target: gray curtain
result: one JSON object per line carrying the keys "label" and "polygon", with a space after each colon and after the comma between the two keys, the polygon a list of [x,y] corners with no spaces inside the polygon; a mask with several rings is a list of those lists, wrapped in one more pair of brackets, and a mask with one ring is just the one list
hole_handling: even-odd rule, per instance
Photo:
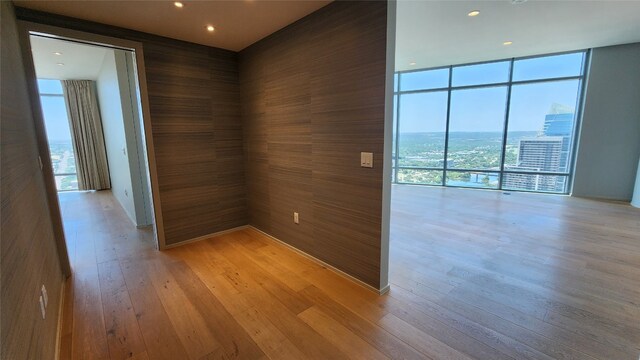
{"label": "gray curtain", "polygon": [[78,184],[79,190],[101,190],[110,188],[110,179],[101,119],[94,85],[93,81],[85,80],[63,80],[64,95],[72,131],[73,144],[76,158]]}

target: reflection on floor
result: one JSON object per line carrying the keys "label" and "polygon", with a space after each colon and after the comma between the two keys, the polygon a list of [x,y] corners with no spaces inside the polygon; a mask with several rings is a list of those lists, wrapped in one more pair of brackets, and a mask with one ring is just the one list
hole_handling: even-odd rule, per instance
{"label": "reflection on floor", "polygon": [[495,351],[514,358],[637,359],[640,353],[640,211],[626,204],[548,195],[462,189],[395,185],[393,193],[391,259],[392,296],[411,304],[399,318],[460,351],[478,358],[497,358]]}
{"label": "reflection on floor", "polygon": [[638,211],[624,205],[568,198],[523,194],[503,195],[499,192],[395,186],[393,202],[391,260],[391,293],[380,297],[249,229],[161,252],[154,251],[150,230],[137,230],[109,192],[59,194],[74,274],[67,285],[61,358],[210,359],[218,358],[339,359],[343,358],[480,359],[570,358],[637,359],[639,345],[640,251]]}

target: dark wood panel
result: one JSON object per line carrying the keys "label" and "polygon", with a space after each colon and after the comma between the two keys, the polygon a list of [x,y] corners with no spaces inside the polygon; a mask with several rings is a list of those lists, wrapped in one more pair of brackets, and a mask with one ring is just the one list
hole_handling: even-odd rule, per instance
{"label": "dark wood panel", "polygon": [[197,237],[243,225],[248,224],[242,129],[237,53],[175,40],[106,25],[24,9],[17,9],[19,19],[141,42],[143,46],[152,131],[166,243],[170,245]]}
{"label": "dark wood panel", "polygon": [[[386,37],[386,2],[335,2],[240,52],[240,67],[245,135],[249,219],[251,224],[375,287],[379,287],[381,223]],[[375,165],[373,169],[360,168],[361,151],[374,152]],[[300,225],[293,224],[293,211],[300,213]]]}
{"label": "dark wood panel", "polygon": [[[1,359],[53,359],[55,355],[59,306],[62,298],[61,289],[64,279],[55,239],[43,173],[39,166],[38,157],[41,153],[38,142],[25,73],[25,63],[22,59],[13,7],[10,2],[1,2],[0,16],[1,51],[2,57],[0,75],[2,83],[0,98],[0,135],[1,212],[0,253],[0,302],[2,306],[0,318],[2,333],[0,355]],[[46,319],[41,319],[39,299],[42,284],[48,289],[48,302]]]}

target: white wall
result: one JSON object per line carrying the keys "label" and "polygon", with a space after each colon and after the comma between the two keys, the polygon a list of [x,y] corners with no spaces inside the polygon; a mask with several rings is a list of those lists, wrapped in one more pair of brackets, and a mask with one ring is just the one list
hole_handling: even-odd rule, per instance
{"label": "white wall", "polygon": [[136,223],[135,208],[132,190],[131,177],[128,157],[120,90],[118,82],[118,76],[115,58],[115,50],[109,50],[104,57],[97,81],[97,90],[108,160],[113,194],[120,203],[130,218]]}
{"label": "white wall", "polygon": [[113,194],[133,222],[138,226],[151,225],[151,217],[145,199],[146,190],[141,179],[141,173],[144,174],[145,168],[140,170],[135,122],[137,118],[137,101],[132,101],[129,83],[129,75],[127,71],[127,52],[120,50],[109,50],[105,55],[96,84],[105,140]]}
{"label": "white wall", "polygon": [[129,161],[135,207],[139,226],[153,224],[153,216],[150,181],[148,173],[145,136],[143,126],[142,115],[136,73],[136,67],[133,52],[125,51],[116,51],[116,63],[118,70],[118,79],[121,91],[121,97],[123,109],[123,115],[127,137],[127,145],[130,150]]}
{"label": "white wall", "polygon": [[629,201],[632,197],[640,153],[640,43],[630,44],[592,49],[590,70],[588,75],[581,129],[574,175],[573,196],[577,196]]}

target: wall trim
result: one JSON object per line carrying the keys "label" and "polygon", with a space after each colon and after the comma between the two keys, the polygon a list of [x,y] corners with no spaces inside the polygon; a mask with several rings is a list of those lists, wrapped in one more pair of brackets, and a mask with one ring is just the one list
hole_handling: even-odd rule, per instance
{"label": "wall trim", "polygon": [[379,291],[380,295],[383,295],[390,291],[390,284],[388,284],[385,286]]}
{"label": "wall trim", "polygon": [[196,242],[208,239],[214,237],[219,236],[230,233],[249,228],[249,225],[243,225],[237,227],[212,233],[194,238],[186,240],[173,244],[166,245],[163,250],[169,249]]}
{"label": "wall trim", "polygon": [[383,148],[383,170],[382,193],[382,203],[380,249],[380,268],[379,285],[381,294],[388,291],[389,277],[389,262],[391,207],[393,162],[392,156],[393,132],[394,92],[395,50],[396,28],[396,12],[397,0],[388,0],[387,5],[386,53],[385,86],[385,104],[384,125]]}
{"label": "wall trim", "polygon": [[376,288],[329,264],[297,248],[249,224],[246,228],[250,228],[264,235],[270,239],[286,247],[303,256],[324,267],[325,267],[339,275],[367,289],[367,290],[375,292],[377,294],[382,295],[389,291],[389,286],[388,284],[380,290]]}

